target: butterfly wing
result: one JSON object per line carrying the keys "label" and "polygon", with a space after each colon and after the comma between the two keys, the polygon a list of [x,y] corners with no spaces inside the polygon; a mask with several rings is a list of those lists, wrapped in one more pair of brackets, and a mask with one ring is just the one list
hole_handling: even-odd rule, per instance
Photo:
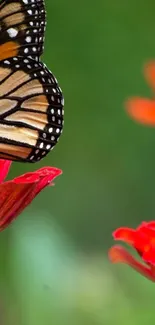
{"label": "butterfly wing", "polygon": [[43,51],[44,43],[44,36],[46,21],[46,17],[44,4],[44,0],[3,0],[0,4],[0,60],[11,57],[16,56],[27,56],[35,59],[38,61]]}
{"label": "butterfly wing", "polygon": [[58,85],[57,81],[51,72],[47,69],[45,65],[30,58],[25,58],[16,56],[0,62],[0,158],[15,160],[20,161],[34,162],[38,161],[42,158],[54,147],[58,140],[62,131],[63,123],[63,106],[64,102],[61,90]]}
{"label": "butterfly wing", "polygon": [[54,76],[40,61],[40,57],[43,51],[46,20],[45,8],[43,0],[3,0],[0,4],[0,158],[15,160],[20,161],[34,162],[38,161],[45,156],[56,144],[62,131],[63,123],[63,98],[62,93]]}

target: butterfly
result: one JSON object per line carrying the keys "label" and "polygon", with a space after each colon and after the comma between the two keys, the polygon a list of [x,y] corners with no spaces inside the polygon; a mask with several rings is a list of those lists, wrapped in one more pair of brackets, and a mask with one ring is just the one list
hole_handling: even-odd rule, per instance
{"label": "butterfly", "polygon": [[40,59],[44,49],[44,38],[46,23],[46,18],[45,5],[43,0],[3,0],[0,4],[0,158],[23,162],[36,162],[45,157],[58,141],[63,129],[64,99],[60,88],[56,79],[46,66]]}

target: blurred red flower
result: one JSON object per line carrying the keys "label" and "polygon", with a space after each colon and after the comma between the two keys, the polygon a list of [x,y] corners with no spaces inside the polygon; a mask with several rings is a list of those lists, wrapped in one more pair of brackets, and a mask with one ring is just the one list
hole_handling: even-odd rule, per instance
{"label": "blurred red flower", "polygon": [[140,273],[144,276],[153,281],[155,281],[155,220],[150,222],[143,222],[140,226],[135,229],[127,228],[119,228],[114,231],[113,236],[115,240],[123,241],[133,247],[137,252],[141,258],[141,262],[135,259],[126,249],[119,245],[116,245],[110,248],[109,253],[109,257],[112,263],[123,263],[127,264]]}
{"label": "blurred red flower", "polygon": [[[134,120],[142,124],[145,124],[149,126],[155,126],[155,99],[152,99],[140,97],[131,97],[125,104],[125,106],[128,113]],[[154,94],[155,92],[155,61],[150,61],[144,68],[144,75],[146,80],[153,91]]]}
{"label": "blurred red flower", "polygon": [[63,172],[60,169],[52,167],[44,167],[34,172],[27,173],[13,179],[9,181],[3,182],[7,175],[9,171],[12,162],[10,161],[0,159],[0,230],[2,230],[8,226],[32,201],[46,186],[51,185],[53,180]]}
{"label": "blurred red flower", "polygon": [[[113,236],[115,240],[123,241],[128,244],[134,248],[141,258],[141,262],[135,259],[126,249],[119,245],[114,245],[109,251],[109,258],[112,263],[123,263],[127,264],[140,273],[144,276],[153,281],[155,281],[155,220],[150,222],[143,222],[140,226],[135,229],[124,227],[116,229],[113,233]],[[155,126],[155,99],[151,99],[139,97],[132,97],[126,102],[125,106],[128,113],[134,120],[140,123],[150,126]],[[144,69],[144,74],[147,81],[149,85],[155,94],[155,60],[147,64]]]}

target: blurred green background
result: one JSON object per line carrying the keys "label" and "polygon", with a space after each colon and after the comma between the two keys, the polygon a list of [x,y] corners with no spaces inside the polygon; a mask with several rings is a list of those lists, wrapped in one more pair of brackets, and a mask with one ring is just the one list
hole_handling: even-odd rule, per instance
{"label": "blurred green background", "polygon": [[44,58],[45,62],[57,77],[65,97],[65,126],[63,135],[59,143],[51,154],[41,162],[35,165],[14,163],[8,178],[48,165],[63,169],[63,175],[55,181],[55,187],[45,189],[11,226],[0,234],[0,325],[123,325],[155,325],[154,301],[155,293],[154,285],[124,265],[111,265],[107,258],[107,250],[113,243],[111,232],[119,226],[136,226],[143,220],[151,220],[155,218],[155,129],[141,126],[130,120],[124,109],[124,101],[131,95],[151,96],[151,92],[144,81],[142,71],[143,64],[149,59],[155,58],[155,0],[144,1],[138,0],[98,0],[94,3],[88,0],[82,1],[46,0],[48,20]]}

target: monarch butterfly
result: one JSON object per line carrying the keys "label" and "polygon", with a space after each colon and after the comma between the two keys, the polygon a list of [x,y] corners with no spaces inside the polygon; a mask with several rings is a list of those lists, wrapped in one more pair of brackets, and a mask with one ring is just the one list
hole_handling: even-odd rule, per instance
{"label": "monarch butterfly", "polygon": [[63,127],[64,101],[62,92],[55,77],[40,60],[40,57],[43,52],[44,46],[44,37],[46,22],[45,4],[43,0],[3,0],[0,4],[0,158],[23,162],[36,162],[43,158],[56,144],[62,132]]}

